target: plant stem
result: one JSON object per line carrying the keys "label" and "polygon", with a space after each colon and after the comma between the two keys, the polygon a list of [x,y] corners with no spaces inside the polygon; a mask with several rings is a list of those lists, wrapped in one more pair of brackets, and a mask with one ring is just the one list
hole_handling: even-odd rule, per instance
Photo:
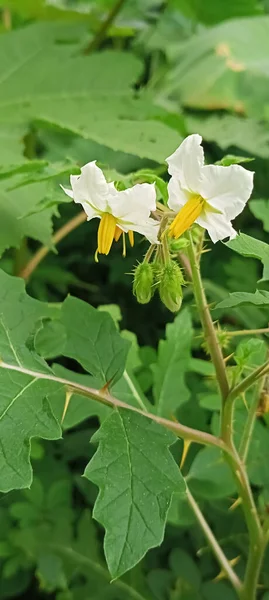
{"label": "plant stem", "polygon": [[259,580],[259,576],[263,561],[264,553],[266,548],[267,542],[265,535],[260,543],[250,548],[250,552],[245,575],[243,587],[239,596],[241,600],[256,600],[256,596]]}
{"label": "plant stem", "polygon": [[200,316],[204,332],[205,340],[207,341],[211,357],[215,368],[217,379],[220,389],[223,402],[224,402],[228,395],[229,391],[229,387],[226,372],[225,364],[221,349],[218,341],[216,333],[211,317],[201,278],[199,265],[196,259],[195,251],[191,234],[189,231],[188,236],[190,244],[188,248],[189,258],[192,274],[193,287],[197,306]]}
{"label": "plant stem", "polygon": [[118,588],[119,592],[124,593],[124,597],[127,598],[128,596],[134,600],[147,600],[146,597],[141,595],[137,590],[132,587],[128,585],[128,583],[120,579],[115,579],[112,583],[110,575],[108,571],[103,565],[80,553],[75,550],[71,547],[58,545],[53,543],[48,545],[48,549],[49,548],[55,552],[56,550],[60,554],[66,558],[70,558],[74,562],[89,569],[91,569],[106,580],[108,584],[111,584],[114,588]]}
{"label": "plant stem", "polygon": [[269,370],[269,359],[264,364],[252,371],[252,373],[248,376],[241,382],[231,390],[227,398],[227,403],[233,403],[237,397],[238,397],[254,384],[256,383],[259,378],[264,376]]}
{"label": "plant stem", "polygon": [[227,331],[228,335],[232,337],[235,336],[255,335],[265,334],[268,333],[269,335],[269,327],[265,328],[255,329],[243,330]]}
{"label": "plant stem", "polygon": [[[236,482],[249,533],[249,553],[245,577],[249,584],[251,576],[255,583],[249,589],[256,590],[264,548],[263,533],[245,467],[240,458],[233,443],[233,411],[235,399],[256,381],[258,377],[264,375],[269,369],[269,361],[257,369],[240,384],[230,391],[228,384],[225,365],[221,349],[218,343],[216,333],[208,306],[201,278],[199,265],[196,257],[191,235],[189,232],[190,245],[189,250],[189,255],[192,271],[194,292],[204,332],[215,369],[222,397],[221,433],[222,438],[230,452],[225,454],[225,459],[230,467]],[[244,581],[244,600],[255,600],[254,590],[251,596]]]}
{"label": "plant stem", "polygon": [[192,495],[189,489],[187,487],[187,497],[188,501],[205,536],[215,556],[227,578],[231,583],[236,591],[239,593],[242,587],[242,583],[232,568],[221,547],[215,537],[212,531],[204,517],[200,509],[198,504]]}
{"label": "plant stem", "polygon": [[85,396],[113,408],[118,408],[127,409],[138,413],[158,423],[171,431],[180,438],[204,445],[216,446],[225,452],[231,452],[222,440],[208,433],[190,428],[177,422],[171,421],[140,409],[119,400],[114,397],[107,392],[84,386],[63,378],[58,377],[50,373],[43,373],[35,371],[16,365],[10,365],[0,360],[0,368],[23,373],[34,378],[53,381],[63,385],[71,392]]}
{"label": "plant stem", "polygon": [[52,240],[52,246],[50,247],[44,246],[39,249],[30,260],[23,269],[19,272],[18,276],[28,280],[34,271],[40,263],[47,255],[51,251],[53,247],[71,232],[84,222],[87,220],[87,216],[83,210],[77,215],[70,220],[64,225],[53,235]]}
{"label": "plant stem", "polygon": [[6,31],[10,31],[12,28],[12,18],[10,9],[7,7],[3,7],[2,10],[2,20],[4,28]]}
{"label": "plant stem", "polygon": [[112,7],[106,18],[99,29],[96,34],[86,47],[83,53],[87,55],[98,48],[102,43],[106,36],[106,34],[116,17],[120,11],[124,4],[125,0],[117,0],[115,4]]}
{"label": "plant stem", "polygon": [[256,418],[256,414],[258,409],[260,398],[264,383],[264,377],[256,384],[254,392],[254,398],[249,408],[248,416],[245,425],[244,429],[240,443],[239,454],[243,463],[245,464],[247,457],[250,443],[252,436],[253,431]]}

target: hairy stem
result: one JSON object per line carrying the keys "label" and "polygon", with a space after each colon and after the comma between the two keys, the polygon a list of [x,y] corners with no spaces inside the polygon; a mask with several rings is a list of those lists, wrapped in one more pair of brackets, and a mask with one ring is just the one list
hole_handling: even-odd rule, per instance
{"label": "hairy stem", "polygon": [[[207,342],[221,392],[222,398],[221,433],[221,437],[231,452],[223,454],[230,467],[236,482],[239,495],[242,501],[242,506],[244,513],[249,534],[249,553],[245,578],[249,581],[250,577],[249,572],[257,585],[264,547],[262,529],[249,482],[245,467],[238,454],[233,442],[233,414],[234,402],[237,397],[251,385],[256,382],[258,377],[263,376],[269,369],[269,362],[256,369],[253,373],[237,386],[230,391],[227,378],[225,365],[221,349],[218,343],[216,333],[208,306],[201,278],[199,264],[197,260],[192,240],[191,234],[189,233],[190,244],[189,251],[189,255],[192,271],[194,292],[199,313],[204,332],[205,338]],[[245,595],[244,600],[254,600],[254,595]]]}
{"label": "hairy stem", "polygon": [[208,543],[218,562],[222,570],[236,591],[239,593],[242,587],[242,583],[234,571],[229,562],[203,515],[200,509],[198,504],[192,495],[189,489],[187,487],[187,497],[189,504],[192,509]]}
{"label": "hairy stem", "polygon": [[227,398],[227,403],[233,403],[239,396],[256,383],[259,378],[265,376],[269,371],[269,360],[268,360],[259,367],[252,371],[252,373],[243,380],[236,386],[231,390]]}
{"label": "hairy stem", "polygon": [[96,34],[86,47],[84,50],[84,54],[88,54],[97,49],[102,43],[106,36],[107,32],[120,11],[124,4],[125,0],[117,0],[108,13],[107,17],[101,25],[100,29],[98,30]]}
{"label": "hairy stem", "polygon": [[240,443],[239,454],[241,458],[243,463],[245,463],[248,455],[249,447],[255,423],[257,410],[259,405],[260,400],[260,396],[263,388],[264,382],[264,377],[262,377],[260,381],[256,384],[254,392],[254,397],[249,408],[248,416],[245,424],[242,436]]}
{"label": "hairy stem", "polygon": [[229,336],[234,337],[232,336],[258,335],[265,334],[269,334],[269,327],[265,328],[255,329],[244,330],[240,330],[230,331],[227,332]]}
{"label": "hairy stem", "polygon": [[224,360],[210,313],[202,282],[199,265],[197,260],[191,234],[189,231],[188,236],[190,244],[188,249],[189,253],[189,259],[192,272],[192,277],[194,293],[198,310],[203,328],[205,339],[208,345],[213,364],[215,368],[217,379],[220,389],[223,403],[227,397],[229,392],[229,388]]}
{"label": "hairy stem", "polygon": [[77,215],[70,220],[64,225],[53,235],[52,239],[52,243],[51,247],[44,246],[39,249],[25,266],[19,273],[18,276],[28,280],[34,271],[51,250],[52,250],[53,246],[60,242],[64,238],[72,231],[87,220],[87,216],[83,210]]}
{"label": "hairy stem", "polygon": [[60,383],[66,387],[70,392],[76,393],[102,403],[113,408],[124,408],[139,413],[148,418],[158,423],[171,431],[180,438],[205,445],[215,446],[226,452],[230,452],[225,443],[220,439],[208,433],[190,428],[179,423],[163,418],[130,405],[115,398],[106,391],[99,390],[78,384],[66,379],[58,377],[51,373],[43,373],[35,371],[16,365],[11,365],[4,362],[0,361],[0,368],[16,371],[40,379],[48,380]]}

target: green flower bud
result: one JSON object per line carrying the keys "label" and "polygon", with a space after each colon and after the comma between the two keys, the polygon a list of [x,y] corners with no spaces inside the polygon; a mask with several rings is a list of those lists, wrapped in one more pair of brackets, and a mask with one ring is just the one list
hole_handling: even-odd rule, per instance
{"label": "green flower bud", "polygon": [[186,249],[189,245],[189,241],[184,237],[181,237],[177,239],[171,238],[169,240],[169,248],[173,253],[175,252],[179,252],[182,250]]}
{"label": "green flower bud", "polygon": [[180,309],[182,302],[182,284],[184,283],[184,279],[180,268],[175,261],[171,261],[163,266],[163,267],[159,274],[159,292],[160,298],[164,305],[172,312],[176,312]]}
{"label": "green flower bud", "polygon": [[153,285],[154,283],[154,272],[153,268],[151,264],[147,262],[142,262],[144,263],[139,263],[134,272],[133,292],[136,297],[137,301],[142,304],[147,304],[150,300],[153,295],[154,291]]}

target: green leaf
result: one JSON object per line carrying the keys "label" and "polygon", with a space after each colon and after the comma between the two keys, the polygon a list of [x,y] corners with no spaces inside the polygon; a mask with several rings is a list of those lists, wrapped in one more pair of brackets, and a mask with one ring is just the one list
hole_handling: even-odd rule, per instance
{"label": "green leaf", "polygon": [[185,483],[167,447],[174,443],[175,437],[162,427],[140,415],[121,410],[112,413],[95,435],[92,441],[99,442],[99,447],[86,469],[85,476],[99,486],[100,490],[95,506],[93,515],[106,529],[104,550],[109,569],[113,578],[119,577],[138,562],[150,548],[157,546],[162,542],[167,515],[173,492],[185,491]]}
{"label": "green leaf", "polygon": [[[243,118],[232,115],[219,116],[214,114],[207,117],[200,118],[193,116],[187,118],[187,126],[190,133],[198,132],[206,141],[217,143],[220,148],[224,151],[233,146],[245,151],[252,155],[254,154],[266,159],[269,155],[269,130],[260,123],[252,119]],[[225,166],[233,163],[226,160]],[[223,160],[216,164],[223,164]],[[247,158],[243,162],[251,160]]]}
{"label": "green leaf", "polygon": [[225,156],[214,164],[224,166],[229,166],[235,164],[239,164],[247,162],[251,162],[256,159],[252,158],[250,158],[232,155],[230,154],[229,154]]}
{"label": "green leaf", "polygon": [[231,294],[225,299],[221,302],[216,305],[215,309],[224,308],[231,308],[240,305],[247,304],[251,304],[265,306],[269,306],[269,291],[257,290],[253,293],[241,292],[236,292]]}
{"label": "green leaf", "polygon": [[159,342],[158,356],[158,360],[154,368],[154,392],[157,414],[163,416],[170,418],[174,415],[178,407],[189,400],[190,392],[185,382],[185,377],[190,365],[191,353],[191,345],[193,333],[190,314],[186,308],[178,314],[173,323],[167,325],[166,330],[166,339]]}
{"label": "green leaf", "polygon": [[[168,92],[174,98],[177,94],[183,104],[194,108],[219,109],[229,109],[245,111],[249,96],[257,98],[255,83],[262,80],[265,90],[268,85],[269,44],[268,31],[269,17],[267,15],[229,20],[210,28],[205,28],[189,38],[186,42],[180,40],[176,45],[170,47],[170,55],[174,60],[176,66],[169,75]],[[249,44],[249,40],[255,40],[255,52],[252,44]],[[268,134],[268,130],[264,132],[264,137]],[[253,156],[253,147],[250,152]]]}
{"label": "green leaf", "polygon": [[[98,418],[101,422],[109,415],[110,409],[102,404],[93,400],[90,398],[73,393],[71,397],[62,424],[63,429],[66,430],[71,429],[86,419],[94,416]],[[100,378],[73,372],[58,364],[53,364],[53,371],[57,377],[60,377],[76,383],[96,389],[100,389],[102,386],[102,382]],[[55,415],[59,422],[61,422],[64,411],[66,396],[64,388],[62,391],[57,390],[49,396],[49,400]]]}
{"label": "green leaf", "polygon": [[31,120],[44,126],[53,126],[79,135],[116,150],[162,162],[177,147],[181,140],[179,134],[162,122],[153,120],[165,109],[158,108],[149,100],[136,99],[131,87],[138,79],[142,70],[142,63],[131,53],[112,51],[105,51],[87,56],[78,55],[80,48],[73,44],[61,44],[56,41],[70,37],[70,31],[59,25],[36,24],[6,34],[0,38],[0,51],[2,58],[2,69],[0,69],[1,92],[0,111],[0,133],[2,120],[5,127],[13,122],[16,114],[15,124],[27,123]]}
{"label": "green leaf", "polygon": [[269,200],[264,200],[262,199],[258,200],[254,199],[256,200],[251,200],[248,204],[250,209],[252,213],[255,217],[263,222],[263,227],[264,231],[269,232]]}
{"label": "green leaf", "polygon": [[37,183],[31,186],[19,190],[9,191],[5,190],[5,181],[0,184],[0,211],[1,215],[0,226],[0,256],[8,247],[18,247],[23,237],[27,236],[39,241],[45,245],[50,245],[51,241],[52,227],[52,217],[55,211],[55,207],[51,207],[44,210],[41,219],[39,214],[35,214],[35,211],[40,212],[38,208],[39,203],[51,192],[45,183]]}
{"label": "green leaf", "polygon": [[259,14],[262,12],[261,5],[255,0],[245,0],[241,1],[227,0],[224,5],[222,2],[215,2],[211,0],[205,2],[202,0],[171,0],[171,4],[178,10],[183,13],[186,17],[195,21],[203,23],[207,25],[212,25],[216,23],[237,17],[249,16]]}
{"label": "green leaf", "polygon": [[228,466],[225,462],[222,453],[217,448],[209,447],[199,451],[194,460],[190,469],[188,477],[188,483],[194,494],[197,494],[203,498],[213,499],[214,498],[220,498],[232,495],[235,491],[235,484],[230,470]]}
{"label": "green leaf", "polygon": [[111,317],[108,313],[99,311],[81,300],[69,296],[64,302],[62,306],[62,314],[61,321],[65,327],[66,335],[66,343],[63,354],[78,361],[86,371],[99,378],[103,386],[107,384],[115,383],[121,376],[124,370],[129,347],[129,343],[121,337]]}
{"label": "green leaf", "polygon": [[[47,396],[60,386],[51,381],[41,380],[18,372],[5,370],[0,368],[0,437],[1,441],[0,472],[0,490],[6,492],[12,489],[30,486],[32,479],[32,471],[30,463],[30,441],[32,437],[41,437],[45,439],[58,439],[61,435],[61,430],[53,414]],[[2,361],[20,367],[25,366],[44,373],[51,373],[50,369],[42,359],[30,351],[25,344],[37,319],[49,315],[50,311],[48,306],[29,297],[24,290],[24,282],[0,272],[0,356]]]}
{"label": "green leaf", "polygon": [[252,257],[258,259],[262,262],[264,268],[263,271],[263,275],[261,281],[269,280],[269,245],[261,241],[242,233],[234,239],[224,244],[241,255],[247,257]]}

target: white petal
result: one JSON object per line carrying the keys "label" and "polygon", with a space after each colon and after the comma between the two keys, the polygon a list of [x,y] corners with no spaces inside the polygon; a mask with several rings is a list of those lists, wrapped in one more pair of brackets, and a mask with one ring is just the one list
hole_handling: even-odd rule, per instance
{"label": "white petal", "polygon": [[[99,213],[97,213],[96,209],[91,206],[87,203],[83,202],[81,202],[81,204],[87,216],[87,219],[88,221],[97,216],[99,216]],[[63,187],[65,186],[60,185],[60,186],[63,190],[70,198],[74,199],[74,196],[73,191],[66,188]]]}
{"label": "white petal", "polygon": [[237,215],[241,213],[252,192],[253,186],[253,179],[254,173],[247,170],[239,165],[233,165],[226,167],[213,165],[203,167],[202,172],[202,182],[199,191],[202,197],[206,199],[210,205],[224,213],[230,219],[234,219]]}
{"label": "white petal", "polygon": [[156,210],[156,193],[154,184],[142,183],[144,184],[137,184],[132,187],[117,193],[110,197],[109,203],[112,214],[121,221],[128,223],[140,223],[148,219],[151,212]]}
{"label": "white petal", "polygon": [[158,243],[158,235],[160,224],[160,223],[151,218],[148,219],[148,220],[143,223],[137,224],[133,224],[128,227],[128,230],[131,230],[136,232],[139,233],[147,238],[152,244],[157,243]]}
{"label": "white petal", "polygon": [[204,164],[204,154],[201,145],[202,140],[201,136],[197,134],[194,134],[187,137],[172,155],[165,160],[168,164],[168,171],[170,174],[178,179],[182,188],[196,193],[198,191],[197,187],[199,184],[201,176],[201,170]]}
{"label": "white petal", "polygon": [[188,200],[191,194],[187,190],[183,190],[177,178],[172,176],[168,183],[168,207],[177,213]]}
{"label": "white petal", "polygon": [[74,198],[73,191],[66,188],[60,184],[60,186],[65,193],[67,195],[71,198],[73,199]]}
{"label": "white petal", "polygon": [[108,184],[102,171],[96,164],[94,160],[81,168],[81,175],[71,175],[70,180],[74,196],[74,202],[83,204],[87,203],[95,210],[103,212],[107,209],[109,197],[116,192],[113,184]]}
{"label": "white petal", "polygon": [[218,241],[226,238],[233,239],[237,234],[232,225],[225,215],[212,212],[208,211],[203,211],[201,215],[196,219],[196,222],[207,230],[211,239],[215,243]]}

